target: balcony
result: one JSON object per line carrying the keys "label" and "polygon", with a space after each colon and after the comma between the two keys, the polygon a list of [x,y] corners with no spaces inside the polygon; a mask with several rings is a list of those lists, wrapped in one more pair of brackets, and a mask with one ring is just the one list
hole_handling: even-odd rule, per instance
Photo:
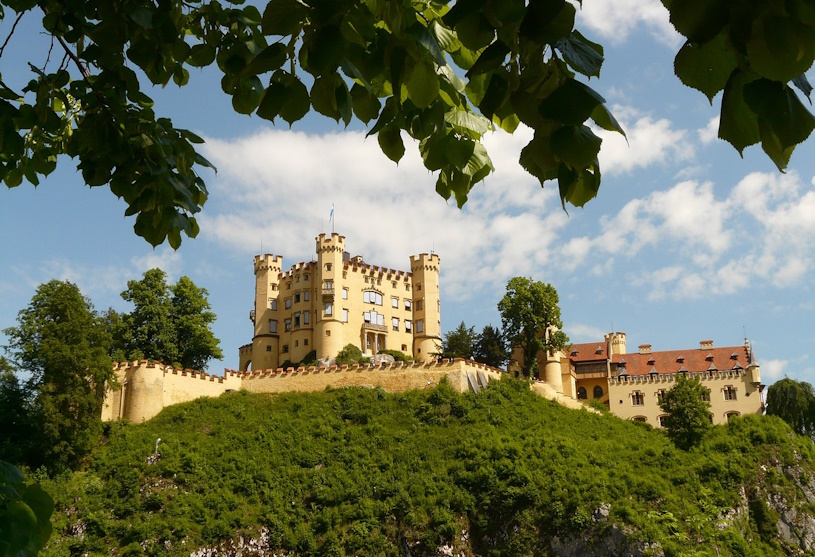
{"label": "balcony", "polygon": [[333,299],[334,297],[334,288],[332,287],[328,288],[323,286],[322,291],[322,295],[323,299]]}
{"label": "balcony", "polygon": [[382,332],[386,333],[388,330],[386,325],[380,325],[367,322],[364,322],[362,326],[363,331],[371,331]]}

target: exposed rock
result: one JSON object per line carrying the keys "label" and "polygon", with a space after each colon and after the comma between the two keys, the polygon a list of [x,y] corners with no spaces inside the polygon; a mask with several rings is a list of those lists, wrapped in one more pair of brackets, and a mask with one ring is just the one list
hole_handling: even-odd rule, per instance
{"label": "exposed rock", "polygon": [[387,365],[393,364],[395,362],[395,358],[389,354],[377,354],[370,357],[371,362],[375,365],[379,365],[383,363]]}
{"label": "exposed rock", "polygon": [[660,545],[631,539],[623,530],[616,525],[612,525],[604,529],[590,528],[579,535],[562,538],[558,536],[553,537],[550,542],[550,554],[555,557],[606,557],[610,555],[632,557],[642,557],[646,555],[657,557],[662,557],[664,553]]}

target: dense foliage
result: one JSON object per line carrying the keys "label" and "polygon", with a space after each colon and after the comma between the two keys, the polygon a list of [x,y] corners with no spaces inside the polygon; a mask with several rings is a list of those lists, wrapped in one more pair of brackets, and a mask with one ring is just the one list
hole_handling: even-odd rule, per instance
{"label": "dense foliage", "polygon": [[478,335],[475,331],[474,327],[467,327],[463,320],[456,329],[444,333],[442,343],[442,357],[447,358],[458,358],[473,359],[476,344],[478,340]]}
{"label": "dense foliage", "polygon": [[[716,427],[691,451],[679,451],[659,430],[609,416],[569,410],[531,394],[525,382],[505,379],[476,395],[459,395],[444,384],[433,390],[390,395],[376,389],[345,389],[313,394],[257,395],[239,392],[170,407],[145,425],[111,424],[107,442],[96,451],[84,470],[44,482],[56,500],[55,535],[43,555],[189,555],[193,550],[267,530],[269,550],[300,555],[405,555],[405,546],[414,557],[433,555],[445,542],[468,555],[507,556],[547,554],[554,535],[566,542],[576,536],[602,537],[615,523],[633,543],[658,544],[666,555],[781,556],[783,547],[773,529],[773,512],[759,495],[750,495],[749,511],[743,493],[796,498],[795,482],[775,469],[793,465],[810,475],[815,454],[811,441],[795,436],[780,419],[749,415]],[[149,458],[159,437],[160,460]],[[607,509],[607,519],[594,511]],[[744,513],[726,512],[739,506]]]}
{"label": "dense foliage", "polygon": [[[369,127],[386,156],[398,162],[404,154],[403,132],[417,143],[426,168],[437,173],[436,191],[462,205],[472,187],[492,171],[492,163],[480,139],[494,125],[512,133],[522,123],[534,130],[534,138],[520,151],[520,164],[542,183],[556,179],[562,201],[581,206],[596,195],[600,184],[598,127],[623,133],[601,96],[581,80],[600,76],[604,49],[574,28],[576,6],[565,0],[441,0],[403,1],[381,0],[270,0],[263,6],[205,0],[107,1],[2,0],[0,15],[16,18],[0,53],[24,58],[12,36],[21,17],[41,17],[44,36],[52,42],[46,60],[30,60],[31,78],[4,75],[0,82],[0,178],[11,188],[26,180],[34,184],[53,171],[61,154],[75,158],[88,186],[106,185],[128,204],[127,215],[136,215],[135,232],[155,245],[167,239],[172,247],[180,246],[182,231],[193,238],[199,231],[195,218],[209,195],[198,171],[211,166],[194,148],[202,139],[158,114],[146,92],[152,86],[187,85],[190,68],[218,67],[223,92],[231,97],[235,112],[294,123],[312,110],[348,125],[354,116]],[[804,75],[815,57],[815,16],[807,0],[772,2],[732,2],[725,0],[663,0],[674,26],[688,39],[675,59],[676,76],[712,99],[723,90],[719,135],[740,150],[758,142],[778,167],[784,169],[795,146],[809,136],[815,120],[789,85],[790,81],[808,96],[811,89]]]}
{"label": "dense foliage", "polygon": [[777,416],[785,421],[799,434],[811,436],[815,433],[815,392],[809,383],[796,381],[785,377],[769,386],[767,396],[767,414]]}
{"label": "dense foliage", "polygon": [[118,314],[110,309],[107,319],[114,333],[113,355],[118,361],[146,358],[159,361],[166,364],[176,364],[189,369],[204,370],[211,359],[223,357],[218,340],[209,328],[216,318],[207,299],[207,290],[197,286],[188,277],[183,276],[173,285],[168,284],[166,274],[162,269],[154,268],[146,272],[141,280],[128,280],[127,289],[122,294],[123,299],[133,304],[134,308],[130,313]]}
{"label": "dense foliage", "polygon": [[509,356],[509,352],[506,340],[500,328],[489,325],[485,325],[475,344],[473,357],[477,361],[498,368],[503,368],[507,361]]}
{"label": "dense foliage", "polygon": [[0,460],[0,557],[25,557],[37,555],[38,551],[47,543],[52,531],[50,517],[54,508],[53,499],[37,484],[27,484],[20,470],[6,462]]}
{"label": "dense foliage", "polygon": [[710,399],[710,389],[704,386],[698,378],[689,378],[685,373],[676,375],[676,380],[673,387],[665,392],[659,404],[662,411],[666,413],[663,424],[670,439],[680,448],[687,449],[700,443],[711,426]]}
{"label": "dense foliage", "polygon": [[562,324],[558,293],[553,285],[523,277],[514,277],[508,281],[505,296],[497,303],[506,340],[513,349],[521,349],[523,358],[521,363],[523,374],[536,377],[539,365],[537,357],[539,352],[553,352],[561,349],[570,341],[562,330]]}
{"label": "dense foliage", "polygon": [[29,305],[18,313],[17,325],[3,330],[8,338],[7,351],[17,372],[25,372],[29,378],[20,384],[7,368],[2,377],[0,404],[8,405],[0,408],[0,414],[14,414],[29,436],[21,440],[18,431],[15,435],[23,445],[9,447],[11,454],[0,454],[0,458],[58,470],[77,465],[95,444],[101,433],[100,415],[105,382],[114,380],[111,361],[107,353],[111,341],[101,319],[95,312],[89,300],[83,296],[77,286],[71,283],[53,280],[39,286]]}

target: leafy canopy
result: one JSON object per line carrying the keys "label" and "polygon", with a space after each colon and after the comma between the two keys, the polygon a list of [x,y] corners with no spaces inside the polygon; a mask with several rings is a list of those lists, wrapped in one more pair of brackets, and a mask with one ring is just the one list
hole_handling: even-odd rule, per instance
{"label": "leafy canopy", "polygon": [[523,277],[514,277],[508,281],[505,296],[498,302],[498,309],[501,316],[505,338],[513,349],[521,349],[523,357],[522,366],[524,373],[533,376],[537,375],[538,367],[538,352],[552,352],[562,349],[570,340],[561,330],[562,324],[559,305],[559,297],[555,288],[550,284]]}
{"label": "leafy canopy", "polygon": [[498,368],[503,368],[507,361],[508,357],[508,350],[506,340],[500,328],[490,325],[486,325],[479,336],[474,348],[474,359],[479,362]]}
{"label": "leafy canopy", "polygon": [[475,332],[474,327],[469,327],[462,321],[457,328],[444,334],[442,345],[442,356],[446,358],[458,358],[473,359],[476,345],[479,340],[479,335]]}
{"label": "leafy canopy", "polygon": [[797,434],[812,436],[815,432],[815,392],[809,383],[796,381],[788,378],[784,378],[769,387],[767,395],[767,414],[777,416],[786,422]]}
{"label": "leafy canopy", "polygon": [[698,378],[689,378],[684,374],[677,374],[675,385],[665,393],[659,406],[667,415],[663,422],[668,436],[677,446],[683,449],[688,449],[700,443],[711,426],[709,397],[710,389],[704,387]]}
{"label": "leafy canopy", "polygon": [[[313,110],[347,126],[354,118],[367,125],[386,156],[398,163],[405,153],[404,135],[416,141],[426,169],[438,173],[436,192],[462,207],[471,188],[494,169],[481,138],[496,126],[511,133],[522,123],[534,130],[534,137],[520,152],[520,164],[542,183],[557,180],[561,202],[581,206],[597,195],[600,180],[598,128],[624,133],[601,96],[583,81],[600,75],[604,49],[574,28],[576,7],[565,0],[442,0],[270,0],[263,6],[193,0],[111,2],[106,0],[0,0],[0,17],[39,17],[54,56],[30,62],[31,80],[14,88],[0,77],[0,177],[11,188],[26,180],[35,185],[56,167],[58,154],[73,157],[88,186],[107,186],[128,204],[126,215],[136,215],[134,231],[155,246],[166,240],[177,249],[183,232],[191,238],[199,232],[195,217],[209,196],[200,172],[213,166],[195,150],[203,139],[160,115],[148,93],[153,86],[187,85],[190,68],[214,67],[222,74],[221,87],[238,113],[292,124]],[[719,135],[740,151],[758,142],[781,170],[786,166],[794,147],[809,136],[815,120],[787,83],[791,82],[808,96],[811,88],[803,74],[815,58],[815,14],[806,0],[767,3],[696,0],[663,0],[678,31],[688,39],[676,57],[675,70],[682,82],[712,98],[723,90]],[[23,56],[10,40],[0,48],[0,55]]]}

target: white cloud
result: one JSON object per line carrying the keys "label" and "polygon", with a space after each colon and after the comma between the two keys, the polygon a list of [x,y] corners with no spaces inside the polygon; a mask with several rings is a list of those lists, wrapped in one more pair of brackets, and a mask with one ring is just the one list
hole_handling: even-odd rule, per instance
{"label": "white cloud", "polygon": [[135,256],[131,258],[131,264],[139,276],[148,270],[155,268],[160,268],[168,275],[168,281],[173,282],[177,279],[182,266],[181,253],[166,247],[165,247],[142,256]]}
{"label": "white cloud", "polygon": [[789,360],[774,359],[761,362],[759,362],[763,381],[774,381],[783,377],[788,370]]}
{"label": "white cloud", "polygon": [[616,0],[612,2],[605,0],[583,0],[582,9],[578,9],[578,27],[585,25],[599,34],[605,39],[615,43],[623,43],[636,28],[643,27],[658,41],[672,48],[677,48],[682,42],[682,38],[675,30],[669,20],[669,15],[667,11],[659,0]]}
{"label": "white cloud", "polygon": [[564,327],[564,331],[569,337],[571,342],[575,343],[597,341],[604,338],[604,335],[609,332],[598,327],[582,324],[566,324]]}
{"label": "white cloud", "polygon": [[718,139],[718,132],[720,117],[716,116],[709,120],[708,124],[703,128],[697,130],[698,137],[703,144],[708,144]]}
{"label": "white cloud", "polygon": [[692,143],[688,140],[686,131],[675,129],[670,121],[664,118],[656,120],[630,107],[615,104],[611,110],[625,131],[626,137],[612,131],[594,130],[603,140],[599,157],[600,166],[604,173],[612,175],[626,173],[658,163],[691,161],[695,155]]}

